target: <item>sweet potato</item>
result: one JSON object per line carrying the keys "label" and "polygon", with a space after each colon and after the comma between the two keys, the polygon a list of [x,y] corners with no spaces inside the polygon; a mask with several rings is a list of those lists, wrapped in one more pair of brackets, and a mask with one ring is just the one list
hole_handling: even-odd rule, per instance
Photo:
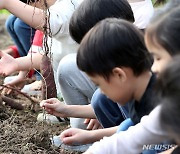
{"label": "sweet potato", "polygon": [[24,108],[25,107],[21,104],[6,96],[1,96],[3,101],[12,108],[15,109],[19,110],[23,110]]}
{"label": "sweet potato", "polygon": [[43,77],[42,82],[43,80],[42,91],[42,99],[56,98],[57,96],[56,83],[55,85],[54,74],[53,69],[52,67],[50,58],[45,54],[42,59],[40,67],[41,73]]}

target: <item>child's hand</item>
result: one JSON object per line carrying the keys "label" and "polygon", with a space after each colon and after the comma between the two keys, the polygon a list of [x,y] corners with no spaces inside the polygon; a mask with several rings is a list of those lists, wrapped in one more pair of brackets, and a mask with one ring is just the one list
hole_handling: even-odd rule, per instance
{"label": "child's hand", "polygon": [[8,54],[3,52],[4,51],[0,51],[0,58],[1,56],[0,63],[0,75],[6,76],[11,74],[12,73],[13,73],[18,70],[18,64],[15,59],[16,58],[14,58]]}
{"label": "child's hand", "polygon": [[43,100],[40,104],[40,106],[45,108],[45,109],[48,113],[59,117],[63,117],[63,118],[67,117],[66,114],[66,107],[67,105],[55,98],[50,98],[52,99]]}
{"label": "child's hand", "polygon": [[[17,76],[12,80],[4,84],[5,86],[10,87],[16,87],[14,88],[22,89],[24,87],[25,83],[26,80],[24,79],[26,79],[24,75],[21,74],[27,74],[27,72],[25,71],[21,71],[18,76]],[[3,88],[2,94],[6,95],[4,94],[9,94],[13,91],[9,88]]]}
{"label": "child's hand", "polygon": [[90,131],[80,129],[76,128],[71,128],[69,129],[68,129],[64,131],[61,133],[60,137],[64,144],[68,144],[72,145],[83,144],[90,143],[89,139],[91,138],[88,136]]}
{"label": "child's hand", "polygon": [[102,128],[102,127],[98,120],[96,119],[85,119],[84,123],[88,125],[87,128],[89,130],[103,129]]}

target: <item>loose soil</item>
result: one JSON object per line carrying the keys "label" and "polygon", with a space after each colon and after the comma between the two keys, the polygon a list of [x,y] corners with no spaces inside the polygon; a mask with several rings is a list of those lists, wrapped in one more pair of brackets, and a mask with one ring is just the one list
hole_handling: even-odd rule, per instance
{"label": "loose soil", "polygon": [[[37,122],[36,118],[37,118],[38,113],[42,112],[42,110],[39,106],[39,104],[34,105],[28,98],[16,92],[15,94],[8,96],[8,97],[12,98],[25,106],[25,110],[19,110],[13,109],[5,104],[4,103],[1,98],[1,90],[0,93],[0,153],[3,154],[54,154],[58,153],[71,154],[79,154],[79,152],[66,151],[60,148],[56,148],[51,145],[50,138],[54,135],[59,135],[61,132],[69,127],[69,123],[62,123],[54,125],[50,125],[43,122]],[[4,25],[7,15],[0,14],[0,49],[6,49],[9,45],[13,44],[4,27]],[[0,77],[0,84],[2,84],[4,79],[3,77]],[[40,97],[36,97],[35,100],[39,102],[41,101]]]}

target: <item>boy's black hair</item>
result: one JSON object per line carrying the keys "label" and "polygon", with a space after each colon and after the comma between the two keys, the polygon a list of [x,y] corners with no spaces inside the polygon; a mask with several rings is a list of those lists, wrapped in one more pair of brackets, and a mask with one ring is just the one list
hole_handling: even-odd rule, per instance
{"label": "boy's black hair", "polygon": [[160,118],[162,126],[162,128],[164,128],[169,131],[173,138],[179,138],[180,141],[180,138],[180,94],[180,54],[178,57],[177,55],[162,73],[161,73],[157,82],[158,88],[160,92],[161,96],[161,102],[162,106],[160,114]]}
{"label": "boy's black hair", "polygon": [[132,24],[127,21],[115,18],[108,18],[101,21],[94,27],[89,31],[83,39],[78,50],[77,59],[77,64],[80,69],[90,75],[101,75],[107,80],[112,72],[113,68],[118,67],[130,67],[133,71],[135,75],[139,75],[145,71],[150,70],[152,63],[151,58],[145,46],[144,41],[143,34],[136,28]]}
{"label": "boy's black hair", "polygon": [[131,22],[134,22],[134,18],[132,10],[127,0],[84,0],[80,5],[75,11],[72,16],[70,21],[69,28],[70,34],[73,39],[78,43],[80,43],[85,34],[99,21],[108,17],[112,17],[121,18],[127,20]]}
{"label": "boy's black hair", "polygon": [[[159,45],[165,49],[171,56],[173,56],[180,53],[180,44],[179,40],[180,36],[180,7],[179,7],[175,7],[174,4],[170,3],[164,9],[160,10],[159,14],[154,17],[151,22],[146,29],[146,34],[145,34],[148,41],[149,42],[151,42],[153,46],[159,46]],[[179,2],[179,6],[180,6],[180,0],[178,0],[177,5]]]}

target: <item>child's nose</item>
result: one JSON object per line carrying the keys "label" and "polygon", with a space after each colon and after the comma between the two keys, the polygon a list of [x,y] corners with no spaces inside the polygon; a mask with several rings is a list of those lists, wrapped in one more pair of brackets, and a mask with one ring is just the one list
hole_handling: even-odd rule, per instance
{"label": "child's nose", "polygon": [[157,63],[154,62],[151,68],[151,70],[154,71],[152,72],[157,74],[158,72],[158,67]]}

